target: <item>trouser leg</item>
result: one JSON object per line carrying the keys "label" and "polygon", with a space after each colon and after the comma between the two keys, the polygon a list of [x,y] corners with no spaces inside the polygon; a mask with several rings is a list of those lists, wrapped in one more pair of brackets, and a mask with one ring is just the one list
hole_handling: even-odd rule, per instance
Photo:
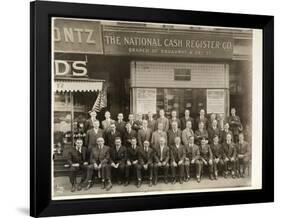
{"label": "trouser leg", "polygon": [[118,176],[121,182],[122,181],[124,180],[125,170],[125,164],[121,163],[120,163],[118,167],[118,173],[119,175]]}
{"label": "trouser leg", "polygon": [[201,177],[202,167],[202,162],[200,160],[196,160],[195,162],[196,168],[196,177]]}
{"label": "trouser leg", "polygon": [[142,166],[141,164],[136,164],[135,167],[136,172],[137,180],[142,180],[141,172]]}
{"label": "trouser leg", "polygon": [[168,175],[169,165],[168,164],[162,168],[165,168],[163,169],[164,171],[164,177],[165,181],[168,177]]}
{"label": "trouser leg", "polygon": [[182,179],[184,176],[184,164],[180,164],[179,166],[178,164],[179,172],[179,177]]}
{"label": "trouser leg", "polygon": [[149,178],[149,180],[152,180],[153,178],[153,165],[152,164],[148,164]]}
{"label": "trouser leg", "polygon": [[189,178],[190,178],[190,162],[191,161],[187,160],[185,162],[184,169],[185,167],[186,177]]}
{"label": "trouser leg", "polygon": [[153,169],[154,167],[153,171],[154,169],[154,177],[157,182],[158,178],[158,165],[156,164],[155,163]]}
{"label": "trouser leg", "polygon": [[173,178],[177,177],[176,176],[176,167],[172,165],[171,166],[172,179]]}
{"label": "trouser leg", "polygon": [[74,167],[71,167],[70,170],[70,175],[69,176],[70,182],[72,186],[76,184],[77,183],[76,180],[78,168]]}
{"label": "trouser leg", "polygon": [[130,175],[130,172],[131,166],[127,165],[125,167],[125,178],[128,179]]}

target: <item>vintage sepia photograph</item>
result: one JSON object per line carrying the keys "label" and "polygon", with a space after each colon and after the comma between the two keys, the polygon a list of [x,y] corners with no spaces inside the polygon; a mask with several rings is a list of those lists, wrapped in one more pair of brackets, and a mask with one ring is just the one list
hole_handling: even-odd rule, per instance
{"label": "vintage sepia photograph", "polygon": [[235,190],[247,190],[261,188],[262,168],[262,141],[261,137],[262,125],[261,105],[262,89],[262,30],[222,27],[122,21],[53,17],[51,26],[52,34],[52,146],[52,200],[148,195]]}

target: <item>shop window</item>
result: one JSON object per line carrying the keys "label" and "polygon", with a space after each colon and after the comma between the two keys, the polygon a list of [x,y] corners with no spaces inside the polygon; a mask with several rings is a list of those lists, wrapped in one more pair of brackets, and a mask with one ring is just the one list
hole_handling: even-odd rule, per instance
{"label": "shop window", "polygon": [[177,81],[190,81],[191,79],[191,70],[189,69],[174,69],[174,80]]}

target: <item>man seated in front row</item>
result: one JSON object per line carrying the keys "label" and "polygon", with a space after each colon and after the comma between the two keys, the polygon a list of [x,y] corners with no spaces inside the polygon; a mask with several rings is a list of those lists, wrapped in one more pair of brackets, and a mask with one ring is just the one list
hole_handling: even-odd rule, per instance
{"label": "man seated in front row", "polygon": [[156,185],[158,181],[158,172],[159,168],[162,168],[164,172],[164,181],[167,185],[168,181],[168,177],[169,161],[170,153],[169,148],[166,144],[166,141],[164,137],[160,137],[159,141],[159,145],[155,147],[154,158],[154,177],[155,175],[154,185]]}
{"label": "man seated in front row", "polygon": [[141,185],[142,180],[142,176],[141,172],[143,168],[144,171],[148,171],[149,177],[149,187],[153,186],[152,185],[153,171],[153,165],[154,153],[153,149],[149,147],[150,143],[146,140],[143,144],[143,147],[140,147],[139,154],[139,166],[137,169],[137,176],[138,182],[137,187],[140,187]]}
{"label": "man seated in front row", "polygon": [[178,169],[179,173],[178,172],[179,178],[179,183],[181,184],[183,183],[184,171],[184,167],[186,155],[184,146],[181,143],[181,138],[177,136],[174,141],[175,141],[175,145],[170,147],[171,168],[172,174],[172,184],[175,184],[176,182],[176,169]]}
{"label": "man seated in front row", "polygon": [[201,179],[202,163],[201,159],[199,145],[198,147],[195,143],[194,145],[194,136],[190,136],[189,138],[189,142],[187,146],[185,146],[186,152],[186,164],[185,162],[186,170],[186,180],[188,181],[190,178],[190,168],[191,166],[195,166],[196,170],[196,174],[197,182],[199,183]]}
{"label": "man seated in front row", "polygon": [[111,179],[111,168],[109,163],[110,159],[110,154],[109,152],[110,150],[108,146],[104,145],[104,140],[102,137],[98,137],[100,138],[97,138],[97,146],[93,147],[90,156],[90,164],[88,168],[87,178],[88,182],[86,189],[90,189],[91,188],[93,183],[92,179],[94,171],[96,171],[101,174],[102,185],[102,189],[110,190],[112,186]]}
{"label": "man seated in front row", "polygon": [[223,149],[221,144],[219,143],[219,139],[218,135],[215,135],[213,138],[213,144],[211,144],[211,147],[213,155],[214,174],[214,177],[217,181],[218,175],[218,169],[224,169],[223,153]]}
{"label": "man seated in front row", "polygon": [[225,165],[224,173],[224,177],[227,178],[228,174],[228,170],[232,171],[231,172],[232,178],[235,178],[236,164],[236,155],[237,153],[235,144],[232,141],[232,136],[231,134],[227,134],[226,139],[226,141],[223,146],[223,158]]}
{"label": "man seated in front row", "polygon": [[139,156],[139,151],[140,147],[138,146],[137,145],[137,140],[135,137],[131,139],[131,146],[127,148],[127,157],[125,173],[125,180],[126,180],[124,185],[127,186],[129,183],[129,178],[131,169],[131,167],[133,171],[133,175],[137,175],[137,179],[139,179],[138,175],[137,174],[137,169],[139,166],[138,162]]}
{"label": "man seated in front row", "polygon": [[127,157],[127,152],[126,147],[121,144],[121,139],[120,137],[116,137],[115,140],[115,146],[113,146],[110,150],[111,167],[119,185],[123,183],[124,181],[125,172],[125,168]]}
{"label": "man seated in front row", "polygon": [[[76,191],[76,188],[79,192],[82,188],[82,184],[84,181],[86,177],[86,175],[88,163],[86,160],[87,149],[83,146],[83,142],[82,138],[78,138],[75,142],[75,147],[72,147],[68,154],[68,163],[70,167],[70,177],[69,175],[70,182],[72,186],[71,191],[72,192]],[[80,182],[78,186],[77,185],[77,175],[80,170],[82,170],[82,177]]]}

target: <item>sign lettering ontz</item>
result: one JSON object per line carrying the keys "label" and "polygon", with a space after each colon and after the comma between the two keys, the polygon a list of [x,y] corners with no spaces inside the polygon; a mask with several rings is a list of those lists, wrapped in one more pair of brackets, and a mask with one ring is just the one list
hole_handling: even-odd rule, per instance
{"label": "sign lettering ontz", "polygon": [[135,55],[158,56],[181,57],[199,57],[218,58],[231,59],[233,54],[233,38],[229,37],[223,37],[216,35],[216,36],[204,33],[163,33],[118,31],[106,30],[103,32],[104,48],[105,54],[114,55]]}
{"label": "sign lettering ontz", "polygon": [[55,18],[54,21],[53,34],[54,50],[55,52],[74,53],[102,54],[102,46],[101,31],[101,27],[100,22],[96,21],[79,20]]}

